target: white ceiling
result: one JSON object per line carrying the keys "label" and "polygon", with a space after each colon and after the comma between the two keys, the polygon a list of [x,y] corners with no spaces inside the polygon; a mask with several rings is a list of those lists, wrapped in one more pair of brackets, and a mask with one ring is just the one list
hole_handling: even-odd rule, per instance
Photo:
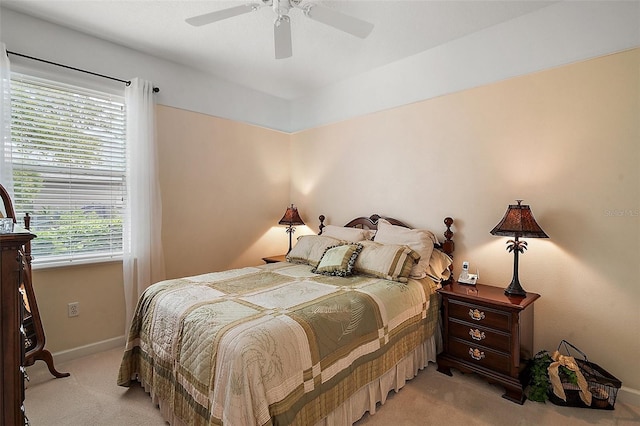
{"label": "white ceiling", "polygon": [[194,27],[185,23],[186,18],[252,1],[138,0],[121,1],[103,0],[42,1],[26,0],[0,0],[3,7],[30,15],[159,57],[192,67],[230,81],[285,99],[296,99],[336,82],[432,48],[469,34],[548,6],[556,1],[487,1],[481,0],[459,1],[455,0],[433,1],[429,0],[395,1],[344,0],[340,1],[304,0],[302,4],[313,2],[376,24],[368,39],[363,40],[309,19],[298,8],[290,11],[294,57],[278,60],[274,59],[273,32],[274,11],[268,7],[202,27]]}

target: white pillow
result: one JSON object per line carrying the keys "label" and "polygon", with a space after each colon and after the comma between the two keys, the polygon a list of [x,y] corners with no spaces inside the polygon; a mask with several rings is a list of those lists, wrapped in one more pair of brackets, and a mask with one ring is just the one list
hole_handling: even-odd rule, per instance
{"label": "white pillow", "polygon": [[381,217],[378,221],[378,229],[375,235],[374,241],[384,244],[406,245],[415,251],[420,255],[420,259],[417,264],[413,266],[410,275],[411,278],[418,279],[424,278],[427,274],[429,263],[437,238],[431,231],[422,229],[414,229],[406,228],[401,226],[393,225]]}
{"label": "white pillow", "polygon": [[307,264],[313,266],[317,266],[327,248],[334,246],[340,243],[340,240],[331,237],[314,235],[305,235],[298,237],[297,242],[290,252],[286,256],[287,261],[293,263],[298,263]]}
{"label": "white pillow", "polygon": [[449,267],[453,262],[451,258],[445,253],[438,249],[434,249],[432,253],[427,271],[427,275],[436,282],[441,282],[448,279],[450,276],[450,272]]}
{"label": "white pillow", "polygon": [[374,231],[366,229],[354,228],[337,226],[333,225],[328,225],[323,228],[322,232],[322,236],[331,237],[341,240],[353,242],[359,242],[365,240],[371,240],[374,234]]}

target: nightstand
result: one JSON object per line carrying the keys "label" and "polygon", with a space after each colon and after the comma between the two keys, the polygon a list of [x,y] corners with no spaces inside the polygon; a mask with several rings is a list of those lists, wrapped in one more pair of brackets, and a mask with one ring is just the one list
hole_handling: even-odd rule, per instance
{"label": "nightstand", "polygon": [[472,286],[460,284],[455,282],[444,286],[438,291],[442,297],[444,332],[444,351],[437,357],[438,371],[451,376],[451,367],[467,373],[473,372],[483,376],[488,382],[501,384],[507,390],[503,397],[523,405],[525,399],[523,377],[523,371],[526,365],[525,360],[533,357],[533,304],[540,296],[534,293],[527,293],[526,298],[518,297],[507,297],[503,288],[479,284]]}
{"label": "nightstand", "polygon": [[284,255],[278,255],[266,257],[262,258],[263,261],[268,264],[271,263],[282,262],[286,261],[286,255],[282,254]]}

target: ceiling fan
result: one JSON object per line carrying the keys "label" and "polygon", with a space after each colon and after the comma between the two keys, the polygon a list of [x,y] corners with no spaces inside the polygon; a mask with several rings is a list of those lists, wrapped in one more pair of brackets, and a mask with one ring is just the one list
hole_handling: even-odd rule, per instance
{"label": "ceiling fan", "polygon": [[251,3],[232,7],[186,19],[187,23],[194,26],[201,26],[243,14],[255,11],[266,6],[272,7],[277,16],[274,23],[275,59],[287,58],[292,56],[291,28],[290,19],[288,15],[291,8],[300,8],[307,17],[358,37],[365,38],[369,35],[373,28],[373,24],[328,8],[312,3],[301,4],[303,0],[262,0],[258,3]]}

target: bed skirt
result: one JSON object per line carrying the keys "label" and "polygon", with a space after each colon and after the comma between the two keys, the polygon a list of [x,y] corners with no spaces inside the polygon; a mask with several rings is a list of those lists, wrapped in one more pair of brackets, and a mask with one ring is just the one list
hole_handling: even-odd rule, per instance
{"label": "bed skirt", "polygon": [[[386,372],[378,379],[364,386],[360,389],[346,401],[314,426],[346,426],[351,425],[360,419],[367,412],[375,415],[377,403],[384,404],[391,389],[397,392],[405,385],[407,381],[413,378],[431,362],[435,362],[437,353],[441,351],[442,344],[441,327],[437,326],[434,335],[406,356],[392,368]],[[169,404],[158,398],[148,384],[143,382],[141,384],[146,392],[150,394],[153,403],[158,406],[164,419],[173,426],[188,426],[174,415]]]}
{"label": "bed skirt", "polygon": [[407,381],[413,378],[431,362],[436,362],[436,356],[439,351],[441,339],[440,328],[436,327],[436,334],[419,346],[402,360],[394,367],[385,373],[378,379],[361,388],[344,403],[319,422],[315,426],[351,425],[360,419],[367,412],[375,415],[377,403],[384,404],[390,391],[394,389],[396,393],[405,385]]}

